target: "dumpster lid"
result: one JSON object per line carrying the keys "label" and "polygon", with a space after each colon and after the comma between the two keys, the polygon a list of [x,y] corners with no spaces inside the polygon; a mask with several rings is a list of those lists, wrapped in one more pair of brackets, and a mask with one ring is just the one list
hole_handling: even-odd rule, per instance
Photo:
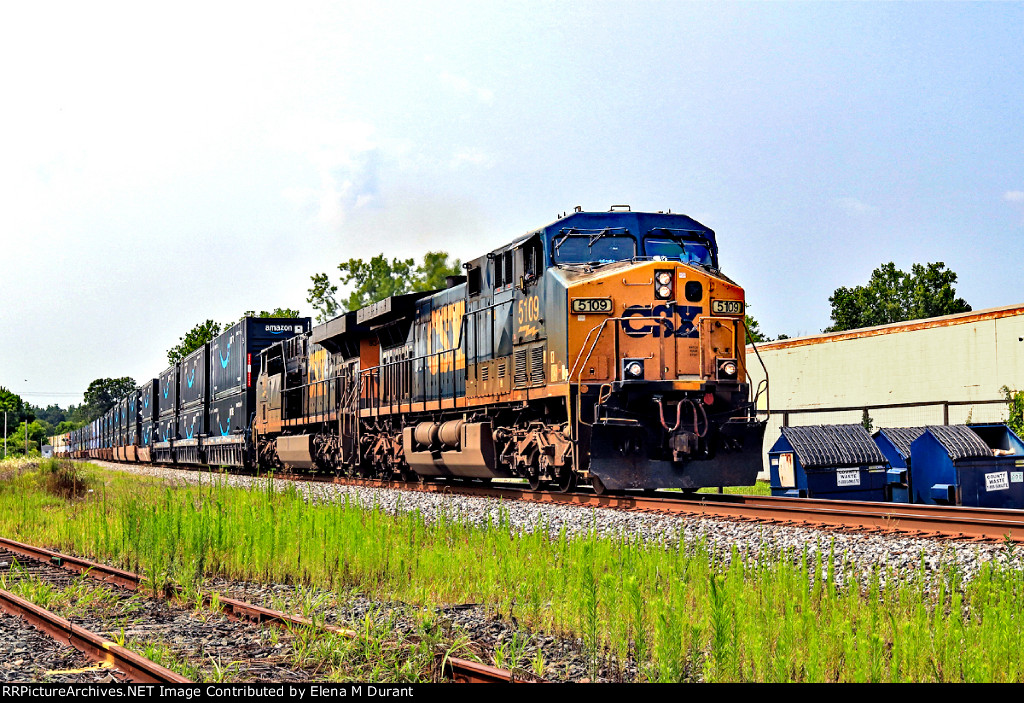
{"label": "dumpster lid", "polygon": [[874,464],[885,465],[887,461],[865,428],[861,424],[787,427],[782,428],[782,433],[790,443],[804,468],[851,466]]}
{"label": "dumpster lid", "polygon": [[945,426],[929,426],[927,430],[946,450],[952,460],[974,458],[994,457],[993,452],[977,434],[966,425],[949,425]]}
{"label": "dumpster lid", "polygon": [[899,454],[904,458],[909,458],[911,455],[911,443],[924,433],[928,427],[901,427],[899,428],[880,428],[875,434],[883,434],[893,445]]}

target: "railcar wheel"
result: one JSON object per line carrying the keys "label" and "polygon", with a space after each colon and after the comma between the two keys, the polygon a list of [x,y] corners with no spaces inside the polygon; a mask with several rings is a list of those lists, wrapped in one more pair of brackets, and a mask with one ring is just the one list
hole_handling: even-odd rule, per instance
{"label": "railcar wheel", "polygon": [[531,471],[528,476],[528,482],[531,490],[535,491],[539,491],[543,483],[538,472]]}
{"label": "railcar wheel", "polygon": [[594,475],[591,478],[591,483],[594,491],[596,495],[604,495],[606,491],[606,487],[598,476]]}
{"label": "railcar wheel", "polygon": [[577,485],[577,476],[571,467],[563,467],[559,473],[556,485],[560,493],[567,493],[573,491]]}

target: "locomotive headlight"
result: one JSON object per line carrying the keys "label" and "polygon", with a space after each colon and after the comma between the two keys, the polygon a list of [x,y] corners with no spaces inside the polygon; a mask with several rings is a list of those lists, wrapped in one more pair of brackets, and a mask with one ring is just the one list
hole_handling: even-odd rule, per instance
{"label": "locomotive headlight", "polygon": [[667,300],[673,297],[673,271],[661,270],[655,272],[654,278],[655,286],[655,298],[663,300]]}
{"label": "locomotive headlight", "polygon": [[635,380],[642,379],[644,375],[644,365],[642,360],[635,360],[625,359],[623,362],[623,375],[626,380]]}
{"label": "locomotive headlight", "polygon": [[717,376],[719,380],[736,380],[738,371],[738,365],[736,360],[732,359],[719,360],[717,367],[718,371]]}

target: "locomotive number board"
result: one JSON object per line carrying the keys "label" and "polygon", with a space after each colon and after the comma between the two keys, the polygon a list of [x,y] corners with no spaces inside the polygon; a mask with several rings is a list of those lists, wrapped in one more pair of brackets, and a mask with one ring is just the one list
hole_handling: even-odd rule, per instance
{"label": "locomotive number board", "polygon": [[609,314],[613,313],[613,303],[611,298],[576,298],[571,300],[571,312],[575,314],[586,314],[590,313]]}
{"label": "locomotive number board", "polygon": [[712,300],[712,313],[720,315],[739,315],[743,314],[743,302],[736,300]]}

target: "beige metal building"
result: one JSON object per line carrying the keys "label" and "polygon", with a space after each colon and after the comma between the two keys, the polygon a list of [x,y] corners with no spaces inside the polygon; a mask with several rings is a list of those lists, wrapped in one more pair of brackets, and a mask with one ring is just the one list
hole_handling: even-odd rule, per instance
{"label": "beige metal building", "polygon": [[[757,350],[770,379],[768,399],[762,395],[758,408],[772,410],[765,440],[765,451],[775,443],[783,426],[861,422],[867,414],[874,428],[1005,420],[1007,409],[1000,387],[1024,390],[1024,305],[1015,305],[941,317],[759,344]],[[747,348],[748,371],[755,387],[766,375],[752,347]]]}

